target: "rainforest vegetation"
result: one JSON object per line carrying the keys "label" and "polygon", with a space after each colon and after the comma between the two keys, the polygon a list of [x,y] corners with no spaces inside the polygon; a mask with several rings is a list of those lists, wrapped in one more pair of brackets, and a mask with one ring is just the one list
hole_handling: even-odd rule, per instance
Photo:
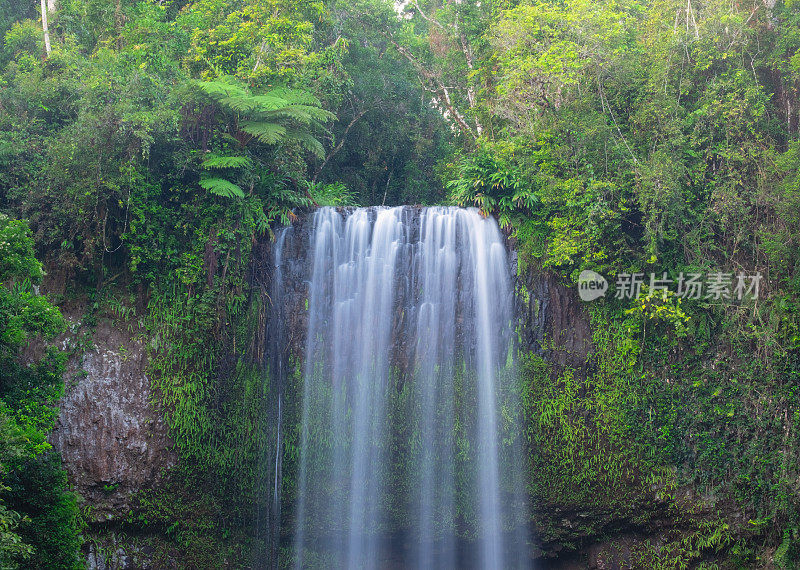
{"label": "rainforest vegetation", "polygon": [[[580,362],[530,352],[521,354],[526,451],[535,526],[547,560],[632,531],[646,538],[629,546],[632,567],[799,568],[800,556],[800,2],[793,0],[411,0],[397,4],[382,0],[0,0],[0,567],[82,568],[86,546],[112,532],[150,546],[155,560],[188,568],[248,567],[258,547],[252,524],[265,485],[259,474],[264,402],[270,395],[255,347],[259,307],[252,294],[251,252],[310,208],[322,205],[456,204],[494,215],[519,253],[519,275],[546,274],[573,289],[581,270],[592,269],[610,278],[623,273],[761,273],[758,299],[649,297],[638,304],[611,296],[583,308],[591,325],[592,352]],[[47,435],[55,424],[68,359],[88,347],[60,341],[68,327],[60,312],[77,308],[86,327],[106,318],[148,339],[148,374],[180,459],[160,487],[135,497],[137,508],[119,514],[113,526],[97,526],[85,501],[73,491]],[[563,513],[579,513],[579,525],[562,526]],[[284,454],[295,454],[297,441],[287,437]],[[557,337],[545,341],[558,352]]]}

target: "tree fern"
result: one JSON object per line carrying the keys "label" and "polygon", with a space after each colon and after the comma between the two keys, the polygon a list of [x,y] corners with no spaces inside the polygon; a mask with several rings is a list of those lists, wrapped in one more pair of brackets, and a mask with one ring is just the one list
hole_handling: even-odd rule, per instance
{"label": "tree fern", "polygon": [[251,167],[253,163],[250,158],[241,156],[219,156],[214,154],[210,154],[203,160],[202,167],[206,169],[218,169],[241,168],[247,168]]}
{"label": "tree fern", "polygon": [[274,96],[282,98],[295,104],[307,105],[311,106],[320,107],[321,105],[320,101],[311,93],[303,90],[286,88],[287,87],[280,87],[270,90],[269,93]]}
{"label": "tree fern", "polygon": [[[321,107],[320,100],[306,91],[281,87],[272,89],[264,93],[254,94],[234,78],[222,75],[217,80],[195,82],[200,91],[214,102],[222,113],[227,116],[229,129],[220,133],[227,148],[237,145],[241,148],[254,141],[266,145],[272,145],[284,142],[294,142],[302,149],[320,158],[325,156],[323,145],[313,134],[313,130],[324,130],[324,124],[333,120],[336,116]],[[211,193],[230,198],[241,198],[245,196],[242,185],[254,188],[255,194],[267,199],[265,206],[268,220],[278,218],[287,224],[292,207],[311,205],[311,201],[305,193],[299,192],[289,184],[272,179],[271,175],[258,158],[258,153],[250,153],[242,149],[244,156],[206,154],[201,165],[204,170],[226,171],[224,175],[232,180],[216,176],[201,178],[200,185]]]}
{"label": "tree fern", "polygon": [[287,130],[285,127],[279,124],[265,121],[242,121],[239,126],[242,131],[254,137],[264,144],[275,144],[285,137]]}
{"label": "tree fern", "polygon": [[289,130],[287,133],[287,137],[298,142],[305,150],[312,153],[319,158],[324,158],[325,154],[324,147],[317,139],[307,132],[296,130]]}
{"label": "tree fern", "polygon": [[245,194],[241,187],[223,178],[205,178],[200,180],[200,186],[207,190],[213,194],[230,198],[238,197],[239,198],[244,198]]}
{"label": "tree fern", "polygon": [[216,80],[195,82],[201,91],[216,102],[224,112],[234,115],[238,118],[238,127],[240,131],[249,135],[264,144],[275,144],[284,140],[294,140],[300,143],[302,147],[318,156],[324,156],[322,146],[311,133],[311,129],[324,129],[324,124],[335,119],[335,115],[322,108],[319,100],[310,93],[302,90],[279,87],[261,94],[253,95],[235,79],[229,76],[223,76]]}

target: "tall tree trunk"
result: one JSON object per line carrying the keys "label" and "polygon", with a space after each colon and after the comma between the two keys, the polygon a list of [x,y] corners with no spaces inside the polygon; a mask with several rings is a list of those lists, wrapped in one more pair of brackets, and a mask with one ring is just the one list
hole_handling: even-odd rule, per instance
{"label": "tall tree trunk", "polygon": [[464,117],[451,100],[449,88],[444,83],[441,77],[436,72],[424,67],[406,47],[399,44],[390,33],[384,33],[385,36],[400,54],[406,58],[416,70],[418,75],[422,80],[423,88],[436,96],[438,105],[440,105],[448,112],[460,131],[474,140],[478,137],[466,121]]}
{"label": "tall tree trunk", "polygon": [[[465,34],[461,33],[459,35],[459,39],[462,51],[465,57],[468,68],[470,72],[474,71],[472,51]],[[476,105],[476,95],[474,86],[471,83],[471,78],[467,78],[467,96],[470,109],[474,109]],[[477,135],[481,136],[483,132],[483,128],[477,116],[474,117]]]}
{"label": "tall tree trunk", "polygon": [[50,15],[54,14],[57,8],[57,0],[47,0],[47,8],[48,12]]}
{"label": "tall tree trunk", "polygon": [[46,0],[41,0],[41,13],[44,38],[46,53],[48,57],[51,52],[51,47],[49,31],[48,24],[48,9],[47,5]]}
{"label": "tall tree trunk", "polygon": [[313,183],[316,183],[319,174],[328,163],[341,149],[349,132],[356,122],[366,113],[366,109],[363,109],[355,114],[347,126],[341,138],[335,147],[327,156],[316,172],[312,180]]}
{"label": "tall tree trunk", "polygon": [[123,24],[123,15],[122,11],[121,0],[116,0],[115,15],[115,26],[117,38],[116,42],[118,51],[122,49],[122,43],[121,32]]}

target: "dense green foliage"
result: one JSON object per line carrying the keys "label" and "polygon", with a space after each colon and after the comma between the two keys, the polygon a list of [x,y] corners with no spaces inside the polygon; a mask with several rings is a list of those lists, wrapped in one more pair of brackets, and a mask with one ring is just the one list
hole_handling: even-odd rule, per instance
{"label": "dense green foliage", "polygon": [[[800,356],[800,99],[800,2],[646,1],[412,1],[401,6],[379,0],[195,0],[60,0],[49,18],[52,52],[46,55],[37,2],[0,5],[0,212],[0,257],[0,501],[0,565],[29,560],[34,566],[71,566],[79,543],[74,500],[45,436],[54,424],[65,358],[55,350],[24,350],[32,340],[61,333],[65,325],[57,309],[33,288],[39,281],[61,301],[122,319],[133,332],[149,337],[149,374],[181,459],[164,489],[137,497],[139,508],[120,523],[135,533],[160,534],[163,560],[183,551],[189,567],[247,564],[251,521],[263,490],[261,454],[274,441],[264,413],[273,397],[257,337],[266,311],[249,270],[255,245],[312,205],[427,203],[473,205],[496,216],[520,249],[520,276],[548,273],[569,286],[585,268],[613,278],[620,273],[759,272],[765,277],[758,301],[652,297],[635,303],[609,296],[590,310],[593,353],[580,364],[524,355],[524,397],[532,495],[538,505],[593,509],[579,533],[560,528],[544,507],[535,515],[543,538],[570,548],[614,534],[601,523],[611,513],[640,529],[668,503],[671,533],[635,552],[644,568],[668,558],[689,565],[714,556],[741,565],[775,564],[787,568],[800,556],[800,505],[797,500]],[[287,436],[284,453],[291,460],[297,442]],[[560,339],[546,339],[556,354]],[[283,486],[292,495],[291,471]]]}
{"label": "dense green foliage", "polygon": [[0,528],[0,566],[13,569],[23,562],[34,567],[73,568],[78,566],[77,554],[80,545],[76,498],[67,488],[66,474],[61,467],[59,458],[45,439],[55,420],[58,400],[63,392],[64,355],[51,346],[37,359],[22,362],[20,351],[32,339],[54,336],[65,328],[60,311],[32,288],[42,279],[42,267],[34,257],[33,242],[26,224],[0,214],[0,366]]}
{"label": "dense green foliage", "polygon": [[[611,278],[624,273],[723,272],[764,275],[760,299],[684,299],[656,296],[634,302],[609,296],[593,308],[594,354],[582,368],[563,367],[533,358],[527,370],[531,457],[540,479],[533,483],[539,502],[594,509],[599,518],[584,529],[585,536],[603,536],[601,514],[611,509],[634,528],[647,525],[628,509],[646,501],[653,484],[678,505],[672,519],[681,521],[680,510],[706,513],[685,524],[702,534],[704,547],[688,544],[686,534],[664,535],[668,542],[641,552],[642,566],[692,564],[716,553],[739,565],[795,567],[800,509],[792,490],[798,465],[797,415],[798,343],[798,210],[796,181],[798,5],[792,4],[737,6],[725,3],[592,3],[580,1],[513,6],[499,13],[483,36],[489,47],[484,64],[493,72],[482,101],[498,134],[478,140],[477,150],[459,162],[449,187],[458,203],[477,205],[515,227],[524,265],[556,272],[565,283],[573,283],[582,269],[593,269]],[[779,545],[773,558],[763,548]]]}

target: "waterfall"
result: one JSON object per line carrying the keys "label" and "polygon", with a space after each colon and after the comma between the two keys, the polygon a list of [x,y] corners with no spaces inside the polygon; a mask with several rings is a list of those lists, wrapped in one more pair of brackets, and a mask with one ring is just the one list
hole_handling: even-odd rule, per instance
{"label": "waterfall", "polygon": [[[519,396],[513,349],[515,328],[510,270],[504,241],[495,221],[474,209],[397,207],[346,210],[322,208],[315,212],[308,247],[305,348],[294,397],[299,400],[293,431],[284,437],[292,448],[294,484],[287,500],[293,503],[293,567],[298,568],[531,568],[528,546],[527,515],[520,439]],[[276,258],[276,275],[280,275],[281,259]]]}
{"label": "waterfall", "polygon": [[[274,395],[277,401],[277,413],[275,435],[274,471],[271,512],[271,523],[272,531],[270,539],[271,558],[274,567],[277,567],[281,510],[280,494],[282,455],[282,436],[284,385],[284,359],[278,354],[284,344],[282,321],[284,316],[279,313],[278,318],[273,321],[276,326],[272,336],[275,344],[273,350],[276,354],[274,361]],[[282,307],[283,287],[282,261],[284,247],[289,228],[282,228],[277,235],[274,256],[274,277],[272,285],[272,300],[276,307]]]}

